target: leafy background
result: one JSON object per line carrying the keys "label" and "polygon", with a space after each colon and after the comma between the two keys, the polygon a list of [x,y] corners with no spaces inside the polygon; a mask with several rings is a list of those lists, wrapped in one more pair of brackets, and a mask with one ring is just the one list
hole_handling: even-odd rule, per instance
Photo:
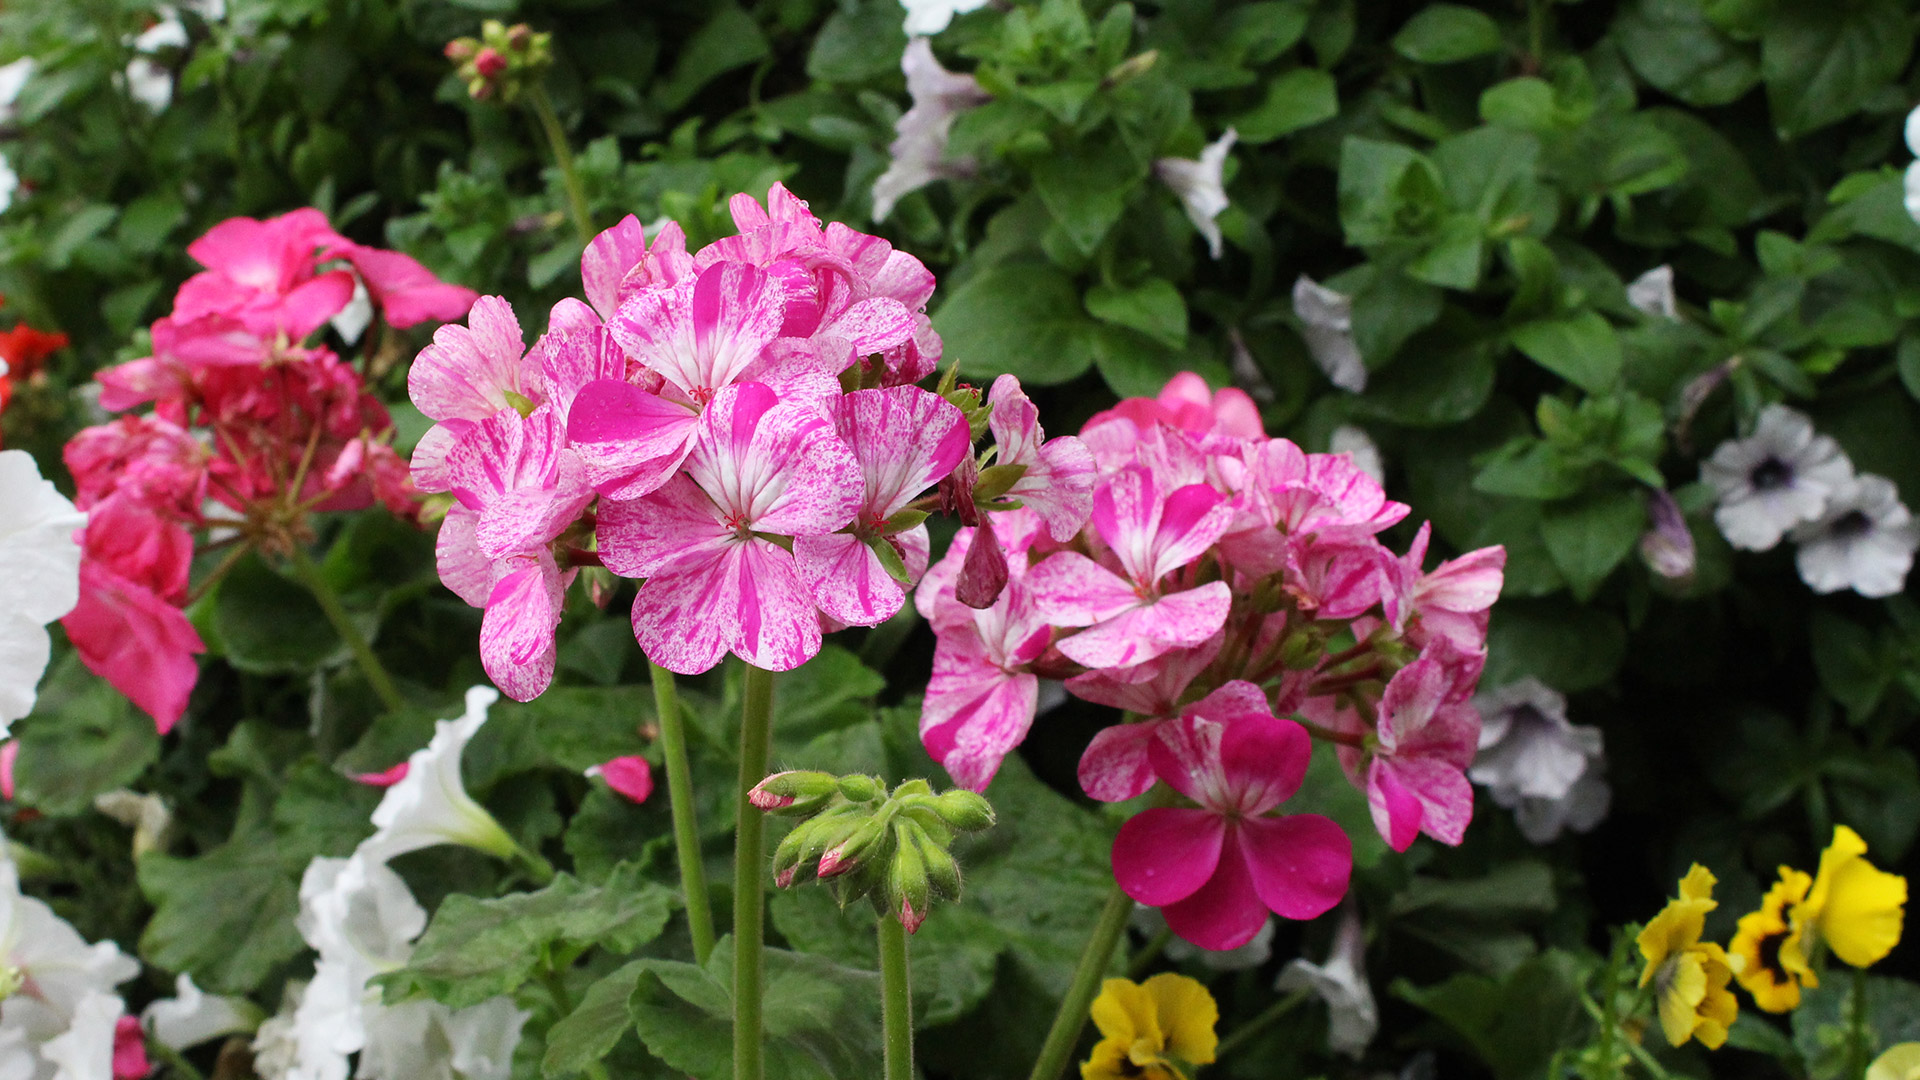
{"label": "leafy background", "polygon": [[[959,17],[934,47],[994,95],[955,124],[950,151],[977,169],[908,197],[876,227],[869,194],[906,99],[898,0],[607,0],[229,0],[224,20],[182,14],[192,41],[156,57],[176,74],[175,100],[156,116],[125,95],[126,42],[157,15],[139,0],[37,1],[0,10],[0,60],[32,54],[41,65],[5,128],[4,152],[29,188],[0,220],[0,285],[10,314],[75,341],[6,413],[6,439],[52,464],[89,409],[76,389],[107,362],[142,354],[142,330],[192,268],[183,245],[219,219],[318,205],[354,238],[408,249],[447,277],[535,312],[577,287],[577,243],[531,116],[468,100],[438,49],[491,15],[552,30],[558,61],[548,85],[577,149],[595,221],[673,216],[697,244],[728,231],[725,196],[783,180],[822,214],[890,237],[940,274],[935,320],[966,377],[1019,373],[1056,432],[1185,368],[1256,393],[1270,429],[1322,450],[1334,426],[1360,424],[1382,447],[1390,491],[1432,519],[1443,549],[1507,545],[1508,588],[1493,617],[1488,687],[1531,674],[1572,696],[1574,720],[1605,729],[1615,809],[1594,834],[1535,849],[1485,800],[1463,848],[1364,853],[1357,889],[1387,1021],[1366,1066],[1393,1069],[1430,1050],[1442,1069],[1518,1078],[1566,1068],[1588,1031],[1577,990],[1607,947],[1606,927],[1648,917],[1691,860],[1722,879],[1721,936],[1781,861],[1807,867],[1836,820],[1858,828],[1882,865],[1910,865],[1919,816],[1920,610],[1907,598],[1814,597],[1783,552],[1733,554],[1714,529],[1697,462],[1766,401],[1789,400],[1858,464],[1920,497],[1920,229],[1901,207],[1902,121],[1919,94],[1913,6],[1894,0],[1488,0],[1475,4],[1337,0],[1018,0]],[[59,858],[50,893],[86,933],[139,947],[155,994],[176,970],[272,1006],[303,951],[289,921],[300,867],[358,842],[373,796],[341,775],[398,761],[473,681],[478,616],[436,584],[428,536],[372,514],[331,525],[323,563],[418,707],[380,712],[305,592],[264,562],[241,567],[192,612],[213,653],[181,732],[165,740],[70,657],[57,661],[22,742],[11,834]],[[1072,761],[1106,716],[1074,704],[1050,712],[992,792],[1005,822],[970,860],[970,900],[937,916],[915,944],[929,1075],[1020,1076],[1102,889],[1110,825],[1073,795]],[[664,807],[632,807],[578,779],[584,765],[647,748],[651,702],[618,595],[604,613],[576,595],[564,626],[560,684],[538,703],[502,710],[468,755],[468,780],[512,830],[570,867],[576,889],[672,874]],[[621,1028],[633,1018],[658,1059],[704,1077],[724,1047],[724,983],[691,966],[656,913],[613,911],[599,924],[501,944],[495,981],[544,1002],[521,1064],[559,1076],[583,1064],[537,1034],[565,1011],[528,988],[529,956],[586,956],[564,976],[582,996],[563,1043],[613,1053],[621,1075],[665,1075]],[[932,647],[925,629],[897,624],[860,636],[782,684],[781,763],[926,774],[910,725]],[[777,899],[775,980],[866,1009],[866,936],[815,893]],[[1685,1073],[1832,1075],[1813,1017],[1839,1009],[1829,992],[1786,1027],[1744,1020],[1733,1051],[1667,1059]],[[1351,295],[1367,390],[1335,390],[1310,360],[1290,298],[1302,273]],[[1232,126],[1224,257],[1212,261],[1151,162],[1193,155]],[[712,874],[725,882],[730,687],[717,678],[691,696]],[[94,793],[126,784],[165,792],[180,817],[171,850],[129,863],[123,830],[88,810]],[[1685,586],[1654,577],[1635,555],[1649,489],[1668,488],[1689,514],[1699,569]],[[1306,1009],[1215,1072],[1236,1077],[1355,1070],[1318,1052],[1319,1014]],[[799,1048],[789,1075],[854,1075],[875,1050],[814,1012],[773,1018]],[[425,903],[453,893],[488,898],[516,884],[477,855],[430,850],[401,861]],[[1674,267],[1682,319],[1649,318],[1627,303],[1624,283],[1661,264]],[[363,343],[394,403],[426,328]],[[1270,1002],[1271,968],[1214,978],[1230,1026]],[[1319,772],[1307,796],[1367,830],[1343,781]],[[1913,949],[1882,964],[1885,1001],[1915,1002]],[[1282,927],[1275,958],[1322,954],[1330,926]],[[478,989],[425,971],[412,987],[450,1001]],[[1727,383],[1692,413],[1682,389],[1718,367]]]}

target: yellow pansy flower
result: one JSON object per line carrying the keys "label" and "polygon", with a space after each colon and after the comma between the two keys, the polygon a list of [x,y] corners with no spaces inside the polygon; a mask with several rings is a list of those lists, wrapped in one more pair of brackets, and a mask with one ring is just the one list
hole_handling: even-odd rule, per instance
{"label": "yellow pansy flower", "polygon": [[1865,968],[1879,961],[1899,942],[1907,896],[1906,878],[1876,869],[1864,857],[1868,847],[1856,832],[1845,826],[1836,826],[1832,842],[1822,854],[1818,870],[1805,900],[1794,908],[1791,919],[1796,929],[1817,934],[1838,958],[1855,967]]}
{"label": "yellow pansy flower", "polygon": [[1647,924],[1636,940],[1646,963],[1639,986],[1653,985],[1660,1024],[1671,1045],[1678,1047],[1694,1037],[1712,1050],[1722,1046],[1739,1009],[1729,987],[1734,975],[1726,953],[1719,944],[1700,941],[1706,914],[1719,905],[1710,896],[1717,879],[1704,867],[1695,863],[1679,885],[1679,895]]}
{"label": "yellow pansy flower", "polygon": [[1761,1009],[1778,1014],[1799,1006],[1802,987],[1818,987],[1818,978],[1808,964],[1805,934],[1790,917],[1793,908],[1803,903],[1812,884],[1812,876],[1782,865],[1779,869],[1780,877],[1764,897],[1760,908],[1742,917],[1727,951],[1739,960],[1737,978]]}
{"label": "yellow pansy flower", "polygon": [[1091,1008],[1091,1017],[1103,1037],[1081,1069],[1082,1080],[1191,1080],[1192,1066],[1214,1062],[1218,1039],[1214,1029],[1219,1017],[1217,1005],[1208,990],[1199,982],[1183,975],[1163,973],[1138,984],[1126,979],[1107,979]]}
{"label": "yellow pansy flower", "polygon": [[1866,1072],[1866,1080],[1920,1080],[1920,1042],[1907,1042],[1892,1046],[1871,1063]]}

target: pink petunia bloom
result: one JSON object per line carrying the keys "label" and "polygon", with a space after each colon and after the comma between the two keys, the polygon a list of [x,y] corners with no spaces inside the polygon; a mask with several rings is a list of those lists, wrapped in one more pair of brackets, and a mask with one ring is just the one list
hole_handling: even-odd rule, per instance
{"label": "pink petunia bloom", "polygon": [[1349,708],[1334,709],[1323,698],[1308,702],[1302,712],[1338,733],[1375,739],[1371,749],[1342,744],[1338,755],[1351,780],[1366,791],[1376,830],[1397,851],[1405,851],[1420,832],[1449,845],[1459,845],[1472,814],[1472,787],[1465,774],[1477,753],[1481,719],[1467,698],[1479,676],[1478,663],[1447,661],[1468,658],[1443,646],[1441,655],[1426,655],[1403,668],[1390,679],[1378,706],[1379,724],[1369,724]]}
{"label": "pink petunia bloom", "polygon": [[1214,393],[1201,376],[1192,372],[1182,372],[1175,375],[1155,398],[1127,398],[1111,409],[1096,414],[1084,425],[1090,429],[1114,419],[1125,419],[1144,432],[1156,424],[1163,424],[1194,434],[1219,434],[1240,438],[1261,439],[1265,434],[1257,405],[1244,391],[1229,387]]}
{"label": "pink petunia bloom", "polygon": [[[1111,726],[1096,734],[1081,758],[1077,775],[1084,791],[1091,797],[1102,802],[1118,802],[1137,797],[1151,788],[1155,779],[1150,750],[1162,727],[1180,721],[1165,714],[1145,713],[1154,719]],[[1202,717],[1218,722],[1231,722],[1246,718],[1271,718],[1271,708],[1262,689],[1245,680],[1232,680],[1180,712],[1179,717]]]}
{"label": "pink petunia bloom", "polygon": [[[969,424],[960,409],[933,393],[910,386],[856,391],[837,400],[835,428],[859,465],[864,484],[860,506],[849,531],[796,538],[793,550],[798,569],[822,612],[843,624],[872,626],[891,618],[904,604],[906,585],[925,571],[930,544],[924,524],[890,531],[889,520],[954,469],[971,445]],[[896,581],[873,548],[875,544],[890,544],[907,571],[910,582]]]}
{"label": "pink petunia bloom", "polygon": [[1038,516],[1024,509],[994,514],[1010,554],[1008,582],[988,608],[976,609],[960,603],[954,595],[961,566],[978,534],[973,528],[960,528],[942,561],[927,572],[916,593],[916,607],[936,628],[938,639],[932,674],[922,706],[920,733],[928,754],[941,763],[957,783],[979,792],[988,786],[1005,756],[1025,738],[1037,708],[1038,679],[1028,667],[1046,653],[1053,631],[1038,612],[1026,580],[1026,550],[1043,528]]}
{"label": "pink petunia bloom", "polygon": [[194,656],[206,648],[183,612],[146,587],[123,578],[105,566],[83,560],[80,572],[80,593],[77,607],[60,621],[84,663],[150,715],[161,734],[166,734],[183,714],[199,671]]}
{"label": "pink petunia bloom", "polygon": [[1096,472],[1091,454],[1078,438],[1066,435],[1047,440],[1038,420],[1038,411],[1012,374],[997,377],[987,396],[992,409],[988,423],[998,446],[995,464],[1024,466],[1026,471],[1006,493],[1041,515],[1053,539],[1062,542],[1071,539],[1085,524],[1092,509]]}
{"label": "pink petunia bloom", "polygon": [[616,757],[602,764],[589,767],[584,773],[589,777],[598,777],[606,781],[610,789],[634,803],[644,803],[653,791],[654,785],[651,768],[646,759],[637,755]]}
{"label": "pink petunia bloom", "polygon": [[1063,655],[1093,669],[1142,663],[1172,649],[1198,645],[1223,626],[1232,600],[1228,584],[1218,580],[1183,589],[1165,580],[1194,565],[1222,535],[1233,517],[1231,507],[1219,493],[1204,484],[1190,484],[1164,494],[1148,469],[1133,465],[1111,478],[1093,495],[1092,527],[1110,551],[1119,573],[1077,552],[1059,552],[1033,568],[1029,577],[1041,610],[1054,626],[1089,627],[1057,644]]}
{"label": "pink petunia bloom", "polygon": [[1299,788],[1311,758],[1311,739],[1297,723],[1253,714],[1222,722],[1194,715],[1160,726],[1149,751],[1154,774],[1199,806],[1149,808],[1123,824],[1113,846],[1114,874],[1121,889],[1137,902],[1161,908],[1171,930],[1189,942],[1216,952],[1237,948],[1253,938],[1272,912],[1291,919],[1313,919],[1336,905],[1345,894],[1352,868],[1351,842],[1337,824],[1320,815],[1267,816]]}
{"label": "pink petunia bloom", "polygon": [[820,617],[796,567],[793,554],[765,536],[817,537],[849,525],[859,507],[863,488],[859,464],[824,416],[805,404],[782,402],[770,386],[749,382],[720,388],[702,414],[682,471],[657,490],[637,500],[603,500],[598,533],[604,565],[623,576],[645,577],[631,609],[636,638],[651,660],[680,674],[710,670],[728,651],[765,670],[789,670],[812,658],[821,647]]}

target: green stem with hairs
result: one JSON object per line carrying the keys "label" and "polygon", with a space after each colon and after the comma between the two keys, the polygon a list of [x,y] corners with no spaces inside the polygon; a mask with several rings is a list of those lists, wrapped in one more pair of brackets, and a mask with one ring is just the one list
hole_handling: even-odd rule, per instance
{"label": "green stem with hairs", "polygon": [[890,913],[877,920],[877,933],[881,980],[884,1045],[884,1080],[913,1080],[914,1072],[911,992],[907,932],[896,915]]}
{"label": "green stem with hairs", "polygon": [[685,728],[673,673],[649,662],[668,785],[671,816],[692,944],[697,963],[705,965],[715,945],[715,931],[701,847],[687,754]]}
{"label": "green stem with hairs", "polygon": [[400,711],[406,703],[393,680],[347,612],[338,595],[303,549],[295,546],[289,561],[296,576],[315,598],[329,622],[349,649],[374,692],[389,711]]}
{"label": "green stem with hairs", "polygon": [[736,841],[734,893],[734,990],[733,1080],[763,1080],[762,1000],[764,977],[764,894],[768,868],[765,850],[765,825],[762,814],[750,801],[750,792],[768,773],[772,700],[772,673],[747,663],[744,680],[736,816]]}
{"label": "green stem with hairs", "polygon": [[1116,885],[1103,908],[1081,956],[1069,989],[1058,1011],[1028,1080],[1056,1080],[1067,1067],[1088,1017],[1089,1010],[1108,967],[1114,949],[1124,931],[1135,903]]}
{"label": "green stem with hairs", "polygon": [[545,132],[557,166],[560,170],[573,222],[583,245],[592,242],[595,233],[571,149],[564,129],[543,86],[536,84],[530,89],[527,100]]}

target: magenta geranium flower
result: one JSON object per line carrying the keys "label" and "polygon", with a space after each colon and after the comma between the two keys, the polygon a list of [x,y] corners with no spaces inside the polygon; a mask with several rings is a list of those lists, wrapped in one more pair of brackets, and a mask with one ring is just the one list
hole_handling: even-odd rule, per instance
{"label": "magenta geranium flower", "polygon": [[[1114,725],[1096,734],[1081,758],[1077,775],[1084,791],[1091,797],[1104,802],[1118,802],[1137,797],[1152,788],[1155,775],[1151,759],[1151,748],[1164,725],[1178,723],[1169,710],[1140,713],[1153,719]],[[1178,713],[1184,717],[1205,717],[1221,723],[1273,715],[1263,690],[1246,680],[1232,680]],[[1162,657],[1162,661],[1183,656],[1210,655],[1205,648]],[[1085,696],[1083,682],[1075,691]]]}
{"label": "magenta geranium flower", "polygon": [[603,500],[598,532],[604,564],[621,575],[646,578],[631,609],[636,638],[651,660],[680,674],[710,670],[728,652],[767,670],[789,670],[812,658],[821,648],[820,616],[788,550],[767,536],[817,536],[835,532],[851,522],[863,497],[860,466],[824,416],[808,405],[782,402],[771,386],[745,382],[719,389],[701,416],[683,471],[648,496],[634,500]]}
{"label": "magenta geranium flower", "polygon": [[913,500],[952,471],[971,446],[970,428],[961,410],[937,395],[910,385],[850,393],[836,401],[835,429],[858,463],[863,479],[863,493],[855,519],[847,531],[795,539],[793,551],[800,572],[820,609],[841,624],[871,626],[891,618],[905,603],[905,586],[890,574],[872,545],[891,544],[912,579],[925,571],[930,545],[924,524],[893,530],[889,522]]}
{"label": "magenta geranium flower", "polygon": [[1226,499],[1206,484],[1191,484],[1164,493],[1149,469],[1132,465],[1112,478],[1093,495],[1092,522],[1119,572],[1076,552],[1058,552],[1031,570],[1030,580],[1042,612],[1056,626],[1089,628],[1058,642],[1061,653],[1090,668],[1116,667],[1143,662],[1174,648],[1197,646],[1222,628],[1232,600],[1228,584],[1218,580],[1190,587],[1168,578],[1191,567],[1222,536],[1233,516]]}
{"label": "magenta geranium flower", "polygon": [[1124,892],[1138,902],[1161,908],[1171,930],[1186,940],[1209,950],[1232,950],[1252,939],[1272,912],[1291,919],[1312,919],[1332,908],[1344,896],[1352,869],[1351,842],[1337,824],[1319,815],[1268,816],[1302,783],[1311,755],[1311,739],[1298,724],[1266,715],[1242,715],[1224,723],[1195,715],[1161,726],[1149,751],[1155,775],[1198,806],[1148,808],[1124,824],[1113,846],[1114,877]]}

